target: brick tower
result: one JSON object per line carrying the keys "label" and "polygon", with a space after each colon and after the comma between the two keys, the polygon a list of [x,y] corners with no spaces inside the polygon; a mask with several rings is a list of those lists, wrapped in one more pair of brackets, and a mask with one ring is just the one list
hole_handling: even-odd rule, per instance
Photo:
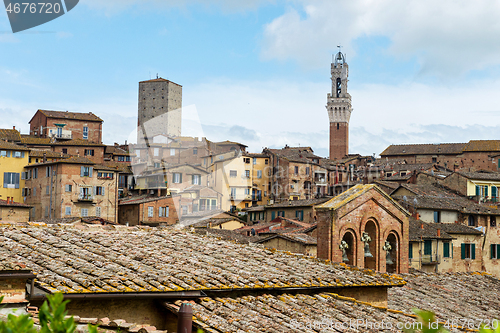
{"label": "brick tower", "polygon": [[332,92],[327,94],[327,103],[326,107],[328,111],[330,126],[329,159],[336,160],[344,158],[349,152],[349,122],[352,110],[351,103],[351,95],[347,92],[348,72],[348,65],[345,61],[345,56],[339,51],[335,56],[331,66]]}

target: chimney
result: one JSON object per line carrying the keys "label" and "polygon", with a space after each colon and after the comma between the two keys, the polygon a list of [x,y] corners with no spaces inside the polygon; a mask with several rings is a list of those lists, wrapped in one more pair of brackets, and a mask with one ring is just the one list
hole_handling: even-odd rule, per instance
{"label": "chimney", "polygon": [[419,220],[420,218],[420,217],[419,213],[416,213],[416,219]]}
{"label": "chimney", "polygon": [[440,229],[438,227],[437,232],[437,237],[440,237],[441,235]]}
{"label": "chimney", "polygon": [[14,131],[16,129],[14,125],[13,128]]}
{"label": "chimney", "polygon": [[47,161],[46,153],[44,151],[43,156],[43,163],[46,163]]}
{"label": "chimney", "polygon": [[421,229],[424,229],[424,225],[425,224],[421,223]]}

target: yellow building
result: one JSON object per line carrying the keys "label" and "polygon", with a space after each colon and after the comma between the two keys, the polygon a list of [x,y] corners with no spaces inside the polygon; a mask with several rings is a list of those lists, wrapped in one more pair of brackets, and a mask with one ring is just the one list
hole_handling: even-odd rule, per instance
{"label": "yellow building", "polygon": [[2,177],[3,184],[0,188],[0,199],[4,200],[8,200],[8,198],[13,198],[14,202],[20,203],[24,203],[23,196],[24,182],[25,184],[24,175],[24,166],[28,164],[29,154],[29,149],[10,143],[4,141],[0,141],[0,173]]}
{"label": "yellow building", "polygon": [[269,171],[269,160],[267,156],[259,154],[250,154],[239,151],[233,151],[227,153],[216,155],[211,166],[210,186],[222,195],[221,209],[226,210],[233,210],[247,208],[253,205],[258,205],[267,204],[268,197]]}

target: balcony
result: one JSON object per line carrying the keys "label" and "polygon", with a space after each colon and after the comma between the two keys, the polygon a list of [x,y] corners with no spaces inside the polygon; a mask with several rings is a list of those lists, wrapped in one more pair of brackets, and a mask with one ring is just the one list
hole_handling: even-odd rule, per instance
{"label": "balcony", "polygon": [[78,197],[78,201],[88,202],[92,202],[94,199],[93,195],[92,194],[80,193]]}
{"label": "balcony", "polygon": [[440,256],[436,254],[431,254],[433,255],[423,255],[421,259],[422,263],[422,265],[432,265],[439,264],[440,262]]}

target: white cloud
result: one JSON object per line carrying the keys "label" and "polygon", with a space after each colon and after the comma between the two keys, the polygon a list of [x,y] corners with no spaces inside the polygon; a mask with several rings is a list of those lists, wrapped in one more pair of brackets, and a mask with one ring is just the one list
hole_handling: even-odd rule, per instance
{"label": "white cloud", "polygon": [[500,45],[497,41],[500,30],[498,19],[500,15],[500,2],[492,0],[463,1],[445,0],[440,1],[428,0],[410,0],[406,1],[390,0],[360,0],[342,1],[320,0],[311,1],[299,0],[299,9],[291,9],[265,26],[262,56],[266,59],[295,59],[305,66],[310,67],[323,66],[326,53],[335,51],[336,45],[340,42],[344,43],[346,52],[352,57],[354,53],[353,42],[357,37],[384,36],[389,38],[392,43],[388,51],[395,57],[417,57],[420,64],[422,73],[431,73],[442,77],[459,75],[471,70],[481,69],[500,63]]}

